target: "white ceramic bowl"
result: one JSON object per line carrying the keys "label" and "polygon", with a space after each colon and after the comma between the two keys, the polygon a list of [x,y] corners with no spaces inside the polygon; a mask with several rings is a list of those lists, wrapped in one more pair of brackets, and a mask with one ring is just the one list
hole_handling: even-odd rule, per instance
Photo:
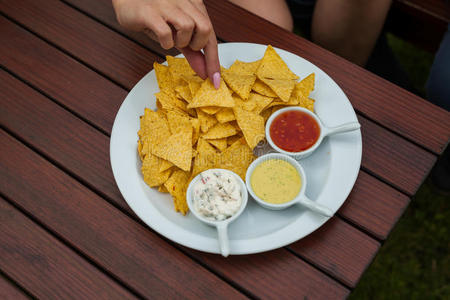
{"label": "white ceramic bowl", "polygon": [[196,183],[201,179],[201,175],[203,172],[198,174],[190,183],[187,190],[186,194],[186,198],[188,206],[190,210],[196,218],[205,223],[209,225],[217,228],[218,234],[218,238],[222,256],[227,257],[230,252],[228,236],[227,229],[228,225],[236,219],[241,215],[245,208],[247,204],[248,200],[248,193],[246,185],[242,179],[235,173],[229,170],[223,169],[210,169],[207,171],[216,170],[230,174],[235,177],[240,186],[241,190],[242,202],[240,207],[238,211],[233,215],[225,220],[217,221],[209,219],[200,214],[196,211],[195,206],[193,202],[193,189]]}
{"label": "white ceramic bowl", "polygon": [[[271,115],[266,123],[265,132],[267,140],[271,147],[278,152],[294,157],[296,159],[300,159],[305,158],[310,155],[318,148],[322,141],[326,136],[342,133],[359,129],[361,125],[357,122],[346,123],[342,125],[335,127],[328,127],[324,126],[320,119],[316,114],[305,108],[297,106],[290,106],[284,108],[277,111]],[[270,128],[273,122],[279,115],[289,111],[300,111],[305,113],[311,116],[318,123],[320,131],[319,137],[315,143],[309,148],[305,150],[297,152],[292,152],[284,150],[277,146],[273,141],[270,134]]]}
{"label": "white ceramic bowl", "polygon": [[[279,210],[287,208],[295,204],[301,205],[315,212],[324,216],[329,217],[333,216],[333,211],[330,209],[309,199],[305,194],[307,183],[306,176],[304,171],[301,165],[294,159],[284,154],[276,153],[270,153],[272,154],[267,154],[260,157],[254,161],[252,163],[249,167],[246,174],[246,183],[248,191],[255,201],[263,207],[269,209],[275,210]],[[251,183],[251,176],[255,168],[260,164],[266,161],[276,159],[285,161],[292,165],[297,171],[300,176],[301,182],[301,187],[299,193],[290,201],[285,203],[279,204],[275,204],[269,203],[263,200],[256,195],[252,188]]]}

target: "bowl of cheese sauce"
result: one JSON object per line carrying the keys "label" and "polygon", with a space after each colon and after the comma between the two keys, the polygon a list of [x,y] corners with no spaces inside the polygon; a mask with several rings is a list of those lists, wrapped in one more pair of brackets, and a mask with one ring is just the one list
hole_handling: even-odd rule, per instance
{"label": "bowl of cheese sauce", "polygon": [[243,180],[234,172],[224,169],[209,169],[198,174],[191,182],[188,187],[186,195],[188,207],[195,217],[201,221],[211,226],[216,226],[218,233],[219,244],[223,257],[228,256],[230,251],[227,230],[228,224],[235,220],[244,210],[247,204],[248,194],[246,186]]}
{"label": "bowl of cheese sauce", "polygon": [[246,183],[248,192],[256,202],[265,208],[273,210],[278,210],[285,209],[295,204],[302,205],[310,210],[330,218],[334,214],[330,209],[308,198],[305,193],[307,182],[305,173],[301,165],[293,158],[284,154],[278,153],[271,153],[258,157],[249,167],[246,174]]}

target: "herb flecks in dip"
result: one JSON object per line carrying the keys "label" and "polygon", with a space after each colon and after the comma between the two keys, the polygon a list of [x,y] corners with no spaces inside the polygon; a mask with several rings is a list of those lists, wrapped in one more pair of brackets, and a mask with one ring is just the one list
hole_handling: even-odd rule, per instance
{"label": "herb flecks in dip", "polygon": [[308,149],[314,145],[320,136],[320,129],[319,125],[315,119],[307,113],[300,111],[293,110],[282,113],[274,119],[270,127],[270,136],[273,142],[280,148],[286,151],[293,152],[299,152]]}
{"label": "herb flecks in dip", "polygon": [[252,190],[259,198],[266,202],[273,204],[280,204],[288,202],[294,199],[299,193],[302,184],[300,176],[296,168],[286,161],[279,159],[270,159],[263,162],[256,166],[250,178]]}
{"label": "herb flecks in dip", "polygon": [[193,194],[193,202],[196,212],[210,220],[221,221],[229,218],[234,215],[238,211],[242,204],[242,195],[241,186],[238,180],[232,174],[216,169],[211,169],[200,174],[200,178],[194,186]]}

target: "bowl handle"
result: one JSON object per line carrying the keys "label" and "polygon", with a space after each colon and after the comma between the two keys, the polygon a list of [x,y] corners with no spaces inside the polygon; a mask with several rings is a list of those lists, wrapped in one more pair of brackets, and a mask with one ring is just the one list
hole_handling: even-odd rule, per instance
{"label": "bowl handle", "polygon": [[356,130],[360,128],[360,123],[356,122],[349,122],[351,123],[346,123],[339,126],[333,127],[325,127],[324,130],[324,135],[327,136],[336,134],[341,133],[352,131]]}
{"label": "bowl handle", "polygon": [[229,254],[230,253],[228,236],[227,231],[227,227],[228,223],[223,223],[217,225],[218,236],[221,253],[223,257],[227,257]]}
{"label": "bowl handle", "polygon": [[298,203],[303,206],[307,208],[312,211],[324,216],[328,217],[332,217],[334,213],[333,212],[331,209],[323,205],[317,203],[311,200],[305,196],[303,196],[299,201]]}

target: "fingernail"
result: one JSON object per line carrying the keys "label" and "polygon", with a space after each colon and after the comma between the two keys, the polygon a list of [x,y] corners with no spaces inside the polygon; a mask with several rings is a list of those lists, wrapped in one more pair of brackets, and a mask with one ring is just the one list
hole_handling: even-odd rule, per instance
{"label": "fingernail", "polygon": [[217,72],[213,74],[213,84],[216,90],[219,89],[220,85],[220,74],[221,73]]}

